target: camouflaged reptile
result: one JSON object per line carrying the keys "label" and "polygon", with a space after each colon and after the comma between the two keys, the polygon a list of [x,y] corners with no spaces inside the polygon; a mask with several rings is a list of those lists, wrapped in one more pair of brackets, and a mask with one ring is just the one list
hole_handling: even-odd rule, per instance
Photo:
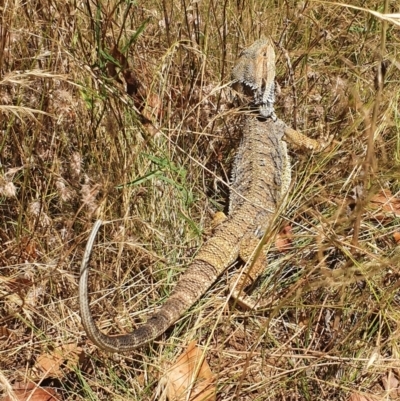
{"label": "camouflaged reptile", "polygon": [[[274,108],[275,54],[272,41],[268,38],[262,38],[243,51],[231,74],[234,88],[241,92],[253,111],[246,114],[242,128],[242,140],[235,159],[231,187],[229,215],[215,228],[213,235],[200,249],[192,262],[180,278],[173,292],[163,305],[145,323],[128,334],[108,335],[101,332],[97,326],[91,314],[87,289],[89,270],[88,262],[95,237],[102,222],[97,220],[90,235],[82,263],[79,291],[80,311],[83,325],[90,340],[100,348],[112,352],[124,352],[132,350],[160,336],[200,299],[224,271],[239,258],[245,263],[245,269],[240,276],[235,276],[231,284],[232,294],[239,298],[242,290],[252,283],[267,266],[265,252],[259,252],[261,238],[271,226],[279,210],[281,203],[289,188],[290,182],[290,165],[286,142],[294,143],[298,146],[318,150],[322,147],[321,143],[308,138],[289,127],[275,116]],[[252,306],[251,302],[243,301],[243,303]]]}

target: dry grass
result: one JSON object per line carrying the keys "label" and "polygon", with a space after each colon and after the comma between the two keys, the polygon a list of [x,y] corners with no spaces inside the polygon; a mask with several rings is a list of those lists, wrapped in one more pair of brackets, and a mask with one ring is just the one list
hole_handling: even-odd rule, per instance
{"label": "dry grass", "polygon": [[[207,0],[200,2],[87,2],[5,2],[0,9],[0,266],[0,382],[5,393],[17,382],[38,382],[62,389],[64,399],[155,399],[155,388],[165,368],[193,338],[198,339],[217,378],[218,400],[344,400],[354,391],[392,400],[399,397],[384,384],[391,375],[400,379],[399,338],[399,253],[394,234],[399,232],[399,216],[370,203],[384,190],[398,195],[400,131],[399,118],[399,20],[391,19],[386,26],[370,10],[383,12],[384,4],[370,1],[356,3],[365,10],[318,2],[218,2]],[[316,155],[293,153],[293,188],[280,224],[290,224],[295,235],[290,252],[277,252],[271,240],[268,268],[253,296],[275,296],[280,305],[271,312],[240,312],[226,303],[226,275],[180,321],[155,343],[117,360],[89,345],[78,316],[77,287],[80,260],[93,220],[100,217],[110,222],[100,233],[93,257],[98,272],[92,276],[91,290],[99,296],[92,308],[103,331],[129,330],[162,302],[209,232],[211,214],[225,206],[230,165],[238,139],[223,88],[239,50],[262,34],[270,34],[283,47],[278,52],[278,78],[282,92],[276,113],[290,125],[314,137],[330,133],[335,141],[327,153]],[[58,372],[49,372],[37,361],[71,343],[81,357],[64,356]],[[380,64],[386,70],[382,89],[374,83]],[[386,203],[396,208],[395,199]]]}

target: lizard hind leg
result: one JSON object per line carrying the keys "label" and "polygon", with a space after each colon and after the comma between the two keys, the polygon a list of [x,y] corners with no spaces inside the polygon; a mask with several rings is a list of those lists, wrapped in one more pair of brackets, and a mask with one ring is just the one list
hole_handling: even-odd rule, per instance
{"label": "lizard hind leg", "polygon": [[[242,240],[240,244],[239,255],[240,259],[245,263],[245,267],[236,273],[234,275],[230,280],[229,285],[229,289],[236,304],[240,305],[241,308],[249,310],[259,308],[259,303],[246,294],[244,290],[252,285],[262,273],[265,269],[267,264],[266,256],[262,249],[258,254],[254,254],[260,242],[260,239],[253,235],[246,235]],[[213,231],[217,229],[220,225],[229,218],[223,212],[219,211],[214,214],[211,226]]]}
{"label": "lizard hind leg", "polygon": [[259,305],[258,301],[255,301],[245,294],[244,289],[252,285],[263,272],[267,265],[267,260],[266,255],[263,249],[257,250],[260,243],[260,239],[253,235],[248,235],[243,238],[240,245],[240,250],[239,254],[240,258],[245,264],[244,268],[237,272],[230,280],[229,285],[230,292],[235,300],[235,303],[239,304],[242,308],[250,310],[253,309],[257,309]]}
{"label": "lizard hind leg", "polygon": [[213,231],[225,221],[228,219],[224,212],[218,211],[214,214],[211,224],[211,227]]}

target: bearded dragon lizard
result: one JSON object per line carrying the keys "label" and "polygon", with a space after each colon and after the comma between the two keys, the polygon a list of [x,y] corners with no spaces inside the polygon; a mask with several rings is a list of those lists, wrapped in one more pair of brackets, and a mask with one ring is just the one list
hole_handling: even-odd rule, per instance
{"label": "bearded dragon lizard", "polygon": [[262,252],[257,252],[257,258],[253,257],[265,232],[270,228],[284,196],[288,192],[290,181],[290,164],[285,141],[293,142],[302,147],[321,150],[322,144],[305,136],[290,128],[275,116],[274,107],[275,55],[272,39],[262,38],[243,51],[231,75],[236,88],[246,95],[251,97],[248,101],[254,112],[246,114],[242,140],[234,164],[231,188],[229,215],[216,227],[212,237],[203,245],[188,268],[180,278],[173,292],[160,309],[149,318],[146,323],[129,333],[111,336],[103,333],[98,328],[91,313],[87,291],[89,270],[88,262],[95,237],[102,222],[98,220],[92,230],[82,262],[79,290],[79,299],[82,322],[88,336],[94,344],[108,352],[124,352],[132,350],[158,337],[172,325],[192,306],[200,299],[223,272],[239,258],[246,263],[247,269],[236,282],[236,289],[232,293],[237,297],[241,289],[252,283],[266,267],[266,255]]}

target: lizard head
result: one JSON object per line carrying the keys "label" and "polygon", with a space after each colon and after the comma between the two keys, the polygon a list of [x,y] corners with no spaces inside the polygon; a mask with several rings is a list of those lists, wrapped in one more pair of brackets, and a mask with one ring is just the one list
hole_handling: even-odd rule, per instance
{"label": "lizard head", "polygon": [[263,37],[242,51],[238,60],[232,71],[233,88],[244,95],[253,97],[253,104],[259,108],[260,114],[264,117],[274,117],[275,85],[275,53],[272,40],[268,37]]}

